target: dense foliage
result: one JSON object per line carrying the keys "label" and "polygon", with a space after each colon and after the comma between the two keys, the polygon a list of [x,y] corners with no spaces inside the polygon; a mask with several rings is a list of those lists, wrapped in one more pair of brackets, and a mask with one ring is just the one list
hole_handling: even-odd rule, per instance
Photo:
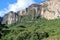
{"label": "dense foliage", "polygon": [[[47,39],[48,40],[52,37],[53,40],[56,38],[57,38],[57,40],[58,40],[59,36],[60,38],[60,30],[59,32],[60,28],[60,19],[50,20],[42,19],[38,19],[34,22],[30,22],[24,21],[26,22],[20,22],[13,24],[9,26],[7,27],[9,28],[4,28],[2,25],[4,31],[5,30],[4,32],[6,34],[1,36],[3,37],[1,37],[0,40],[46,40]],[[57,37],[55,37],[55,36],[56,36]]]}
{"label": "dense foliage", "polygon": [[2,30],[5,28],[9,28],[4,24],[3,25],[0,21],[0,40],[1,38],[1,37],[5,35],[6,31],[5,33],[6,30]]}

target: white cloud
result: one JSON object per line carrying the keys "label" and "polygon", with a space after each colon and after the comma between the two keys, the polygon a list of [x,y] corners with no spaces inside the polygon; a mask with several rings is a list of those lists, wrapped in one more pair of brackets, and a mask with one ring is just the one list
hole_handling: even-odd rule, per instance
{"label": "white cloud", "polygon": [[0,11],[0,16],[4,16],[4,14],[5,14],[9,11],[5,10],[7,11]]}
{"label": "white cloud", "polygon": [[25,9],[26,8],[32,4],[35,3],[34,0],[17,0],[17,2],[13,4],[9,4],[9,6],[2,11],[0,11],[0,17],[2,14],[2,16],[6,13],[10,11],[14,11],[15,12],[19,10]]}

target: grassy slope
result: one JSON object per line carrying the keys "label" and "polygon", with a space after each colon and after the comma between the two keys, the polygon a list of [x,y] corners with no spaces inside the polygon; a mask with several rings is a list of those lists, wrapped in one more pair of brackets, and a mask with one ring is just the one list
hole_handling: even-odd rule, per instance
{"label": "grassy slope", "polygon": [[[17,35],[13,35],[13,33],[16,33],[14,32],[19,33],[20,33],[20,29],[21,30],[23,31],[24,29],[24,31],[28,30],[29,33],[30,31],[33,35],[34,32],[48,32],[49,36],[48,38],[44,38],[43,40],[50,40],[48,39],[57,40],[55,39],[59,40],[58,39],[60,40],[60,19],[50,20],[49,21],[45,19],[38,19],[37,21],[30,23],[32,22],[28,22],[18,23],[12,27],[9,28],[9,30],[14,30],[16,32],[11,31],[10,34],[7,35],[7,37],[11,36],[9,35],[18,36],[15,38],[18,38],[19,34]],[[22,25],[26,27],[27,28],[21,28],[17,27],[19,26]],[[29,40],[32,40],[32,36],[31,39]],[[20,34],[20,35],[21,35],[22,34]],[[9,40],[10,39],[8,39],[8,40]],[[14,40],[15,40],[15,39],[14,38]],[[27,40],[28,40],[28,39],[27,38]]]}

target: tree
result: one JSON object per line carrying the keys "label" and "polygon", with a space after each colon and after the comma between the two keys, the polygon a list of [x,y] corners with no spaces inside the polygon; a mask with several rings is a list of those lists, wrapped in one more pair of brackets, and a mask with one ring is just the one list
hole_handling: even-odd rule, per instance
{"label": "tree", "polygon": [[9,28],[4,24],[3,25],[0,21],[0,38],[1,38],[3,34],[3,30],[1,29],[5,28]]}

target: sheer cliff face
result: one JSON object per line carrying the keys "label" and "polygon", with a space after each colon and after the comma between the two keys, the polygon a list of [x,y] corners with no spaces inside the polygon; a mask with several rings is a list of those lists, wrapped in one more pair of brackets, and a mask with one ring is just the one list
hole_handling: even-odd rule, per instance
{"label": "sheer cliff face", "polygon": [[36,18],[38,16],[41,16],[41,9],[42,9],[41,5],[33,4],[30,6],[29,7],[29,13],[31,14],[35,14]]}
{"label": "sheer cliff face", "polygon": [[19,17],[20,16],[25,15],[29,15],[27,14],[28,10],[27,12],[28,9],[27,8],[19,11],[18,12]]}
{"label": "sheer cliff face", "polygon": [[16,22],[18,19],[18,17],[16,13],[12,11],[11,11],[3,17],[3,19],[2,23],[6,24],[10,24]]}
{"label": "sheer cliff face", "polygon": [[[35,16],[36,19],[39,15],[40,18],[41,14],[40,16],[41,12],[41,8],[42,9],[40,5],[34,4],[33,4],[31,5],[27,8],[23,10],[18,11],[17,13],[20,17],[19,18],[20,20],[21,16],[31,16],[29,15],[34,16]],[[33,18],[33,16],[31,20],[35,19]]]}
{"label": "sheer cliff face", "polygon": [[47,19],[53,19],[60,18],[60,1],[58,0],[47,0],[47,1],[40,4],[41,6],[42,4],[42,12],[41,12],[43,17],[45,17]]}
{"label": "sheer cliff face", "polygon": [[31,5],[27,8],[23,10],[18,11],[18,15],[28,15],[34,13],[36,13],[37,16],[40,15],[41,11],[41,6],[36,4],[33,4]]}
{"label": "sheer cliff face", "polygon": [[7,14],[3,17],[3,23],[10,24],[14,23],[21,20],[22,16],[26,15],[25,16],[29,15],[27,16],[31,15],[35,17],[33,18],[32,16],[32,19],[40,17],[43,17],[49,20],[56,19],[60,18],[60,1],[58,0],[48,0],[45,2],[39,4],[41,5],[33,4],[31,5],[27,8],[23,10],[18,11],[17,13],[13,12],[12,11]]}
{"label": "sheer cliff face", "polygon": [[[41,6],[36,4],[32,4],[32,5],[25,9],[21,10],[16,13],[12,11],[11,11],[8,13],[3,17],[3,22],[2,23],[9,24],[16,23],[14,22],[20,21],[22,16],[35,15],[33,16],[37,18],[37,17],[42,15],[40,15],[41,13]],[[33,18],[32,17],[32,19],[33,19]]]}

